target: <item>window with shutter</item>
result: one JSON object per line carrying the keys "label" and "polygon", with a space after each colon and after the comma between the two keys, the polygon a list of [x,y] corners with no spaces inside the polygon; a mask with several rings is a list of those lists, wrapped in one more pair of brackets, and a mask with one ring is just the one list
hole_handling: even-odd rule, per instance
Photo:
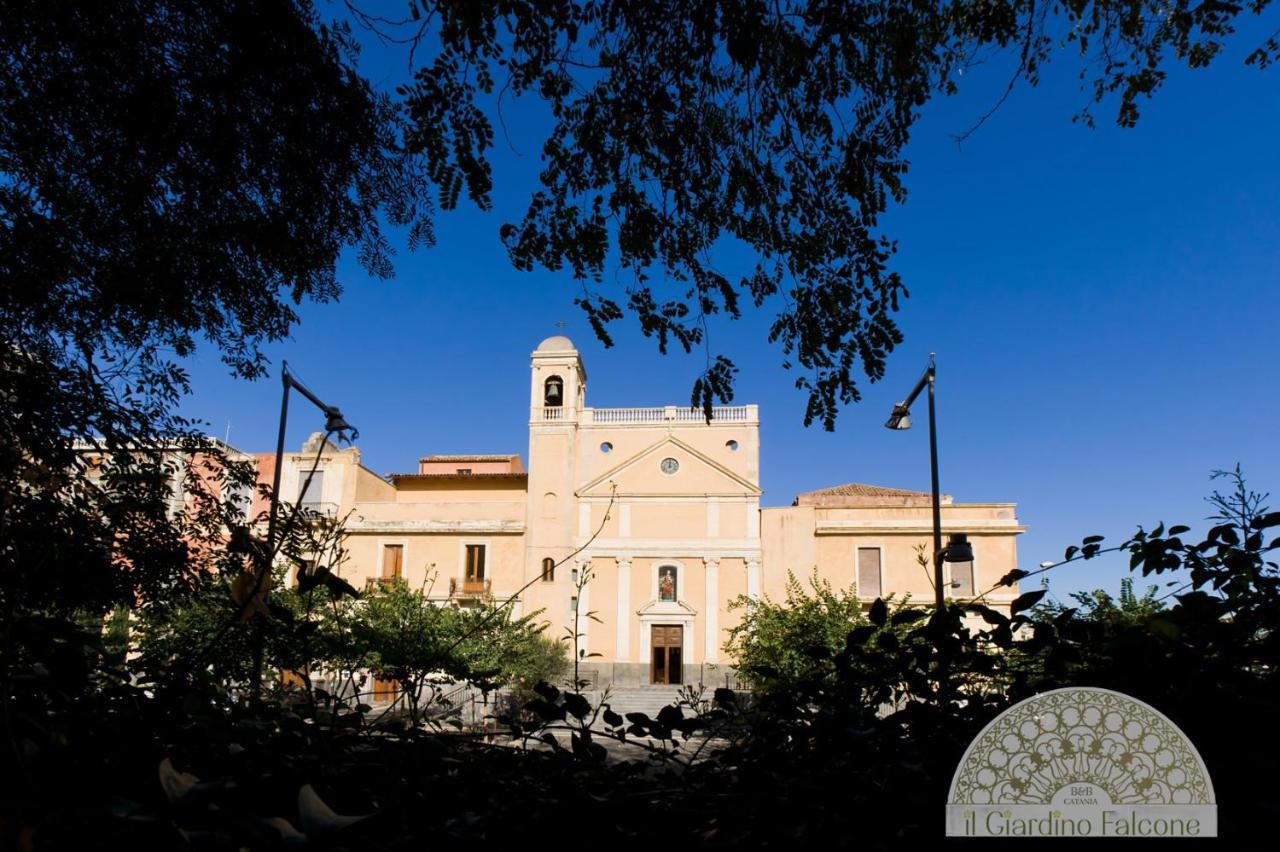
{"label": "window with shutter", "polygon": [[382,579],[395,579],[403,577],[403,545],[395,544],[384,545],[383,552]]}
{"label": "window with shutter", "polygon": [[875,598],[882,597],[883,592],[882,587],[881,552],[878,547],[857,548],[857,592],[860,597],[869,598]]}
{"label": "window with shutter", "polygon": [[485,575],[485,545],[466,545],[466,579],[473,582],[483,580]]}

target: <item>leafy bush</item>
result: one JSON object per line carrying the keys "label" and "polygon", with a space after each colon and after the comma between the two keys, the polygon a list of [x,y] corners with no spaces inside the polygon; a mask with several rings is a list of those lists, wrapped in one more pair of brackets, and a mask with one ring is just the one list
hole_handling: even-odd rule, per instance
{"label": "leafy bush", "polygon": [[804,679],[824,679],[834,674],[830,657],[843,649],[847,635],[855,628],[868,623],[854,587],[838,592],[828,582],[813,575],[810,580],[811,593],[804,588],[792,572],[788,572],[784,602],[774,602],[766,596],[758,599],[741,596],[730,602],[729,608],[743,610],[742,620],[730,630],[726,649],[738,665],[740,676],[747,682],[758,687],[767,684],[784,691]]}

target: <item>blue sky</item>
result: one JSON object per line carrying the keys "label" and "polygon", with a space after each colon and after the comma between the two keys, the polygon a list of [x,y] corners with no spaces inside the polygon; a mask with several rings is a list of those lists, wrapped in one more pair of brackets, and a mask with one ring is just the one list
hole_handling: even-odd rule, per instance
{"label": "blue sky", "polygon": [[[1280,307],[1280,163],[1274,144],[1280,133],[1280,68],[1261,73],[1241,63],[1248,37],[1206,71],[1174,73],[1132,130],[1115,129],[1104,106],[1095,131],[1070,121],[1086,98],[1076,87],[1074,63],[1058,61],[1035,90],[1022,86],[962,148],[952,139],[991,107],[1004,87],[1003,71],[993,64],[966,80],[960,96],[929,103],[909,145],[908,201],[885,218],[886,231],[899,240],[898,267],[912,293],[898,316],[906,337],[881,383],[861,383],[864,400],[843,410],[834,434],[802,425],[805,400],[766,337],[769,314],[712,323],[711,344],[741,367],[735,402],[760,404],[765,505],[788,505],[797,492],[853,481],[927,490],[929,479],[924,409],[906,434],[883,429],[890,407],[914,385],[931,351],[936,351],[942,489],[960,501],[1012,501],[1029,530],[1018,543],[1021,568],[1033,568],[1089,533],[1119,540],[1139,523],[1182,522],[1202,527],[1212,470],[1241,464],[1257,490],[1280,489],[1275,339]],[[515,272],[496,236],[501,223],[518,219],[537,171],[539,113],[530,105],[514,104],[505,113],[511,140],[495,150],[495,210],[487,215],[467,206],[438,218],[436,247],[399,256],[394,281],[371,281],[351,262],[341,266],[347,292],[337,304],[305,305],[291,340],[268,349],[359,427],[364,461],[379,473],[410,471],[425,453],[527,452],[527,355],[563,321],[589,369],[589,406],[686,404],[703,356],[661,355],[630,318],[615,325],[615,348],[604,350],[571,302],[578,287],[567,274]],[[184,409],[245,450],[272,450],[279,402],[279,383],[234,381],[211,352],[189,362],[195,390]],[[1052,572],[1052,593],[1117,585],[1126,564],[1102,559]],[[373,48],[364,57],[373,79],[394,83],[401,67],[393,55]],[[291,405],[290,447],[323,424],[317,413]],[[751,259],[729,251],[726,267]]]}

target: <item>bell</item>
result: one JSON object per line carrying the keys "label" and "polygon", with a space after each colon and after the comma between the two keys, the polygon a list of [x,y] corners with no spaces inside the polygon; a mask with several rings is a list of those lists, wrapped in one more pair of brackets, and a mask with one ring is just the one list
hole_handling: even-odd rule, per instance
{"label": "bell", "polygon": [[547,405],[561,405],[562,391],[560,382],[552,380],[548,382],[546,386],[545,400]]}

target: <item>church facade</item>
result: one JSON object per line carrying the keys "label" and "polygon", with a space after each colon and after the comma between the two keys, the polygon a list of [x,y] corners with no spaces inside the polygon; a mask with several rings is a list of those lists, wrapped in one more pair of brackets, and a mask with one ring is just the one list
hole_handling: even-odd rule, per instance
{"label": "church facade", "polygon": [[[932,575],[918,560],[931,544],[931,500],[927,493],[859,484],[840,485],[798,495],[789,507],[761,507],[759,412],[755,405],[716,408],[709,423],[700,411],[678,406],[604,409],[587,406],[587,372],[571,340],[558,336],[542,341],[530,358],[527,467],[518,454],[425,455],[414,472],[380,476],[361,465],[359,449],[320,445],[320,435],[284,459],[281,494],[296,497],[307,471],[320,459],[303,503],[346,519],[347,557],[338,572],[358,587],[398,576],[444,604],[469,605],[488,598],[509,602],[522,614],[539,610],[553,636],[576,631],[583,672],[599,686],[723,682],[733,663],[724,650],[729,631],[742,617],[741,601],[764,596],[782,601],[789,572],[805,584],[815,575],[842,590],[854,585],[865,605],[891,594],[927,604],[933,600]],[[943,497],[943,534],[967,533],[974,548],[974,562],[946,565],[949,594],[966,599],[989,589],[1017,564],[1015,538],[1023,531],[1011,503],[958,503]],[[988,605],[1005,609],[1018,591],[1006,588],[985,596]]]}

